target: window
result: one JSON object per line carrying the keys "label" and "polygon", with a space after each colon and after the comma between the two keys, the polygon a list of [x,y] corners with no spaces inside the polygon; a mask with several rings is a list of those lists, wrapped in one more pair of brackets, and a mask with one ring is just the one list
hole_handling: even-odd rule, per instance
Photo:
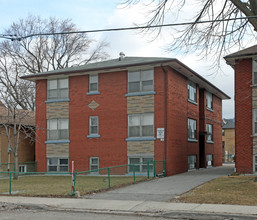
{"label": "window", "polygon": [[211,93],[207,92],[206,93],[206,105],[207,109],[208,109],[212,110],[213,108],[213,104],[212,99],[213,97]]}
{"label": "window", "polygon": [[143,92],[153,91],[154,89],[154,72],[152,68],[151,70],[133,71],[128,72],[128,93]]}
{"label": "window", "polygon": [[89,92],[97,92],[98,90],[98,75],[90,75],[89,78]]}
{"label": "window", "polygon": [[197,127],[196,123],[197,121],[193,119],[188,119],[188,139],[190,140],[194,140],[198,139],[196,137],[197,131],[196,127]]}
{"label": "window", "polygon": [[47,140],[64,140],[69,138],[68,119],[51,119],[47,120]]}
{"label": "window", "polygon": [[189,155],[188,158],[188,170],[196,169],[196,155]]}
{"label": "window", "polygon": [[253,120],[254,134],[257,134],[257,109],[252,110],[254,111],[253,114]]}
{"label": "window", "polygon": [[69,94],[68,83],[68,78],[64,79],[60,79],[50,80],[47,81],[47,98],[50,99],[64,99],[68,98]]}
{"label": "window", "polygon": [[256,85],[257,83],[257,59],[253,59],[252,65],[253,73],[253,84]]}
{"label": "window", "polygon": [[225,129],[222,129],[222,136],[225,136]]}
{"label": "window", "polygon": [[[98,170],[99,168],[99,158],[97,157],[90,157],[90,170]],[[95,172],[99,172],[97,171],[92,171]]]}
{"label": "window", "polygon": [[27,165],[19,165],[19,172],[23,173],[27,172]]}
{"label": "window", "polygon": [[50,172],[68,172],[68,159],[66,158],[48,158],[47,161],[47,171]]}
{"label": "window", "polygon": [[98,130],[98,116],[90,116],[89,119],[89,135],[97,135],[99,131]]}
{"label": "window", "polygon": [[146,113],[142,114],[138,114],[128,115],[128,137],[150,137],[154,136],[154,114],[152,113]]}
{"label": "window", "polygon": [[213,155],[212,154],[208,154],[207,153],[206,158],[207,167],[211,167],[213,164]]}
{"label": "window", "polygon": [[196,103],[197,102],[196,97],[196,84],[190,81],[188,81],[188,100],[192,101]]}
{"label": "window", "polygon": [[209,124],[206,124],[207,136],[207,142],[212,142],[213,140],[213,125]]}
{"label": "window", "polygon": [[153,157],[138,157],[134,156],[136,157],[129,157],[128,160],[128,164],[130,164],[129,168],[128,166],[128,171],[131,172],[136,172],[147,173],[148,171],[148,165],[149,167],[149,172],[153,172],[153,161],[154,161]]}

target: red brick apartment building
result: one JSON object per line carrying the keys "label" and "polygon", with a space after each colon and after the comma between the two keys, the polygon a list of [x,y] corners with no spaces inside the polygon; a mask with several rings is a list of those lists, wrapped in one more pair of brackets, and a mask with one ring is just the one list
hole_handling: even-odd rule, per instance
{"label": "red brick apartment building", "polygon": [[245,49],[229,55],[225,57],[226,62],[234,69],[235,73],[235,151],[236,155],[235,162],[237,172],[250,173],[257,173],[257,45]]}
{"label": "red brick apartment building", "polygon": [[[75,167],[79,171],[140,162],[166,160],[167,175],[171,175],[202,167],[222,165],[222,99],[230,99],[227,95],[182,63],[176,59],[168,58],[134,57],[121,57],[120,58],[74,67],[26,76],[22,77],[36,82],[36,124],[37,128],[36,157],[38,171],[66,171],[71,170],[71,162],[75,161]],[[156,131],[164,131],[164,138],[159,138]],[[138,172],[144,172],[143,166],[138,166]]]}

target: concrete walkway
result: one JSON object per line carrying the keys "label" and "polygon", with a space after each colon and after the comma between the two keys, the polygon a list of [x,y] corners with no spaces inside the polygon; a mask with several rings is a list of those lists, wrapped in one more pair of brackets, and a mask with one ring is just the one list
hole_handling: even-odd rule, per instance
{"label": "concrete walkway", "polygon": [[221,167],[212,167],[214,168],[196,170],[172,176],[158,179],[152,180],[148,182],[144,182],[117,189],[91,195],[87,195],[83,198],[96,199],[121,200],[144,201],[167,201],[180,195],[204,183],[216,178],[220,176],[226,176],[230,174],[234,171],[234,164],[225,164]]}
{"label": "concrete walkway", "polygon": [[219,214],[240,215],[257,215],[257,206],[250,206],[228,205],[197,204],[189,203],[171,203],[165,202],[143,201],[106,200],[94,199],[81,199],[59,198],[51,198],[29,197],[22,197],[4,196],[0,196],[0,203],[5,203],[9,204],[22,205],[27,208],[30,207],[32,208],[41,207],[41,209],[49,210],[70,211],[112,213],[126,214],[133,213],[140,214],[140,213],[144,214],[148,213],[154,215],[154,214],[163,215],[167,214],[171,212],[191,213],[206,214],[211,214],[215,215]]}

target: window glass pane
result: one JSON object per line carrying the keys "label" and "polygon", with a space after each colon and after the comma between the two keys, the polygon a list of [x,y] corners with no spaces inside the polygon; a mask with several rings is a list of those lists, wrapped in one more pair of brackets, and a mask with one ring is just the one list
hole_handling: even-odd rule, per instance
{"label": "window glass pane", "polygon": [[48,139],[51,140],[57,140],[58,138],[58,130],[49,130],[48,133]]}
{"label": "window glass pane", "polygon": [[68,88],[68,79],[60,79],[58,80],[59,82],[59,89]]}
{"label": "window glass pane", "polygon": [[142,84],[142,91],[153,91],[153,81],[152,80],[150,81],[143,81]]}
{"label": "window glass pane", "polygon": [[129,158],[129,162],[130,164],[135,163],[140,163],[140,158]]}
{"label": "window glass pane", "polygon": [[58,129],[68,129],[68,119],[59,119],[58,122]]}
{"label": "window glass pane", "polygon": [[153,114],[142,114],[141,117],[141,121],[142,125],[153,125],[154,123],[153,118]]}
{"label": "window glass pane", "polygon": [[57,172],[57,166],[48,166],[48,171],[53,172]]}
{"label": "window glass pane", "polygon": [[58,139],[68,139],[69,137],[69,133],[67,129],[62,129],[64,130],[59,130],[59,135]]}
{"label": "window glass pane", "polygon": [[57,80],[48,80],[48,89],[50,90],[57,89]]}
{"label": "window glass pane", "polygon": [[145,71],[141,71],[141,80],[144,81],[153,81],[153,70],[143,70]]}
{"label": "window glass pane", "polygon": [[151,126],[142,126],[142,136],[154,136],[154,131],[153,133],[154,128],[153,130],[153,125],[149,125]]}
{"label": "window glass pane", "polygon": [[196,120],[190,119],[188,119],[188,138],[192,139],[196,139]]}
{"label": "window glass pane", "polygon": [[49,158],[48,160],[48,164],[51,165],[57,165],[58,163],[58,159],[56,158]]}
{"label": "window glass pane", "polygon": [[98,166],[94,165],[91,165],[90,171],[91,170],[98,170]]}
{"label": "window glass pane", "polygon": [[90,84],[94,83],[98,83],[98,75],[91,75],[90,74],[89,79]]}
{"label": "window glass pane", "polygon": [[68,165],[68,159],[60,159],[60,165]]}
{"label": "window glass pane", "polygon": [[68,98],[69,94],[68,95],[69,91],[68,89],[60,89],[59,92],[59,98]]}
{"label": "window glass pane", "polygon": [[130,115],[128,116],[129,118],[128,122],[129,126],[139,126],[140,124],[140,116],[138,115]]}
{"label": "window glass pane", "polygon": [[127,92],[140,92],[140,82],[130,82],[128,86],[129,86],[129,91]]}
{"label": "window glass pane", "polygon": [[98,124],[98,117],[90,117],[90,125],[93,126],[97,126]]}
{"label": "window glass pane", "polygon": [[59,169],[60,172],[68,172],[68,166],[60,166]]}
{"label": "window glass pane", "polygon": [[196,85],[193,83],[189,81],[188,84],[188,98],[191,100],[196,102]]}
{"label": "window glass pane", "polygon": [[91,126],[90,129],[91,127],[90,132],[91,130],[90,134],[98,134],[98,127],[96,126]]}
{"label": "window glass pane", "polygon": [[57,119],[52,119],[47,121],[48,123],[48,129],[51,130],[57,130]]}
{"label": "window glass pane", "polygon": [[140,135],[140,127],[138,126],[130,126],[129,129],[129,137],[139,137]]}
{"label": "window glass pane", "polygon": [[98,158],[91,158],[91,164],[98,165]]}
{"label": "window glass pane", "polygon": [[207,100],[206,101],[207,107],[211,109],[212,107],[212,94],[208,92],[207,91],[206,96]]}
{"label": "window glass pane", "polygon": [[92,91],[98,91],[98,84],[96,83],[91,83],[89,87],[89,90]]}
{"label": "window glass pane", "polygon": [[53,89],[55,90],[48,90],[48,98],[51,98],[49,99],[53,98],[57,98],[57,89]]}
{"label": "window glass pane", "polygon": [[128,80],[129,82],[133,82],[140,81],[140,72],[136,71],[137,72],[129,72],[128,75]]}

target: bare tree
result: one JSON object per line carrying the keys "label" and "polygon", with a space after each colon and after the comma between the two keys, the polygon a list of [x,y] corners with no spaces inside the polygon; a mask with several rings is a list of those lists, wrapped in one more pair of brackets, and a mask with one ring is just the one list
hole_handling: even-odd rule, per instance
{"label": "bare tree", "polygon": [[18,178],[19,166],[18,155],[18,151],[20,143],[26,139],[33,143],[35,139],[35,124],[34,126],[35,121],[34,112],[32,111],[20,109],[17,108],[18,104],[10,99],[4,101],[7,103],[7,108],[4,104],[0,103],[0,135],[6,136],[8,144],[8,171],[10,171],[10,161],[11,163],[10,157],[12,152],[13,154],[15,171],[14,178]]}
{"label": "bare tree", "polygon": [[[168,51],[177,50],[186,52],[197,52],[203,56],[213,54],[218,59],[232,47],[236,45],[240,47],[244,42],[242,41],[252,42],[256,41],[257,22],[257,18],[239,19],[238,18],[249,16],[257,16],[257,0],[188,0],[177,1],[175,0],[154,0],[150,1],[140,0],[123,0],[122,3],[129,6],[139,3],[145,3],[147,8],[149,8],[148,14],[149,18],[145,25],[147,26],[160,25],[168,21],[172,17],[170,12],[178,16],[183,14],[182,9],[190,4],[193,15],[191,19],[192,23],[176,29],[173,27],[175,31],[173,36],[170,37],[171,41],[167,49]],[[161,27],[153,29],[158,35],[161,31]],[[145,31],[152,32],[153,28],[146,28]],[[209,20],[213,22],[205,23],[200,23],[205,20]],[[185,18],[188,15],[184,14]]]}
{"label": "bare tree", "polygon": [[[89,38],[87,34],[74,34],[54,35],[50,36],[42,36],[27,38],[21,38],[20,41],[14,41],[6,40],[0,43],[0,86],[3,91],[0,98],[5,101],[7,96],[18,104],[18,108],[34,110],[34,101],[35,99],[34,84],[19,78],[20,75],[37,73],[64,68],[74,65],[79,65],[98,60],[106,59],[109,55],[104,51],[108,45],[106,42],[102,41],[98,43],[93,39]],[[24,19],[21,19],[14,23],[5,31],[7,36],[8,35],[16,36],[18,38],[22,36],[38,33],[73,32],[77,30],[76,25],[70,20],[59,20],[55,18],[44,19],[34,16],[30,16]]]}

